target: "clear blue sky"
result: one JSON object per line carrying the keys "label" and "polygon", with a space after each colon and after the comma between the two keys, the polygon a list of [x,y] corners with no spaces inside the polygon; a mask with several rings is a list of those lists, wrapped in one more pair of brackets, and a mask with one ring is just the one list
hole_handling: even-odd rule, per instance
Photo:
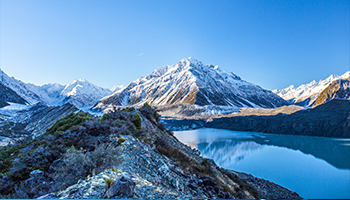
{"label": "clear blue sky", "polygon": [[191,56],[207,64],[219,65],[224,71],[236,73],[244,79],[268,89],[283,88],[293,84],[297,86],[303,83],[326,78],[331,74],[343,74],[350,69],[349,0],[263,0],[194,1],[188,0],[135,1],[129,0],[1,0],[1,67],[6,73],[23,81],[40,85],[51,82],[66,84],[77,78],[84,78],[95,84],[109,88],[115,85],[126,84],[142,76],[149,74],[156,68],[170,64],[175,64],[183,58]]}

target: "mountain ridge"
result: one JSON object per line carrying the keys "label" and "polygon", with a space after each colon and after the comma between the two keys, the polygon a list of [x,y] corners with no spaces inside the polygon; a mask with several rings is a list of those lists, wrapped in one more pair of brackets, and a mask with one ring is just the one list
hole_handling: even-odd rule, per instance
{"label": "mountain ridge", "polygon": [[150,74],[133,81],[125,87],[109,96],[105,97],[94,106],[94,109],[108,110],[116,106],[138,106],[147,103],[153,106],[161,106],[177,104],[195,104],[200,106],[211,105],[238,107],[277,107],[289,104],[288,103],[270,91],[262,89],[261,87],[243,80],[234,73],[228,73],[222,70],[217,66],[211,64],[207,65],[193,58],[189,57],[181,60],[176,65],[166,65],[156,69]]}
{"label": "mountain ridge", "polygon": [[298,105],[303,106],[311,107],[315,102],[318,97],[322,91],[328,87],[332,82],[341,79],[345,79],[350,78],[350,71],[346,71],[343,75],[339,76],[333,74],[323,80],[319,80],[319,81],[314,80],[309,83],[300,85],[296,89],[294,85],[290,85],[290,86],[284,89],[279,89],[281,90],[276,89],[271,92],[273,92],[289,102],[289,103]]}
{"label": "mountain ridge", "polygon": [[33,105],[40,102],[49,105],[53,106],[62,105],[66,103],[72,103],[76,106],[81,108],[86,107],[90,107],[94,105],[97,101],[106,96],[111,94],[113,92],[109,89],[103,88],[93,84],[84,79],[76,79],[72,82],[68,84],[62,85],[57,83],[53,83],[46,84],[39,86],[29,83],[25,83],[13,77],[9,76],[0,69],[0,83],[4,85],[12,90],[18,94],[21,98],[25,99],[28,103]]}

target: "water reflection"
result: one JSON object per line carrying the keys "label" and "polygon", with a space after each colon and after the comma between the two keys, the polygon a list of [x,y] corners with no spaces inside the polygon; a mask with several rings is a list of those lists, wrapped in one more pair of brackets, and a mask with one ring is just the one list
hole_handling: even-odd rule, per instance
{"label": "water reflection", "polygon": [[230,140],[227,140],[223,141],[216,141],[209,143],[199,143],[197,147],[201,152],[204,157],[206,157],[214,159],[217,164],[221,166],[226,168],[229,166],[236,164],[240,161],[244,159],[244,157],[250,154],[255,151],[262,149],[264,146],[252,141],[242,141]]}
{"label": "water reflection", "polygon": [[175,132],[175,136],[182,142],[200,150],[204,157],[212,158],[219,165],[223,167],[252,174],[255,176],[269,180],[295,191],[304,198],[320,199],[319,198],[339,199],[343,198],[350,199],[350,139],[344,139],[283,135],[241,132],[217,129],[198,129],[198,130]]}
{"label": "water reflection", "polygon": [[224,130],[220,130],[219,129],[220,134],[215,133],[219,130],[214,129],[199,129],[199,130],[176,132],[175,135],[181,141],[188,145],[201,151],[202,155],[213,159],[221,166],[226,167],[243,160],[245,156],[250,154],[255,151],[261,150],[265,145],[282,147],[294,150],[299,150],[305,154],[309,154],[325,161],[339,169],[350,169],[350,139],[339,139],[319,137],[284,135],[273,134],[253,133]]}

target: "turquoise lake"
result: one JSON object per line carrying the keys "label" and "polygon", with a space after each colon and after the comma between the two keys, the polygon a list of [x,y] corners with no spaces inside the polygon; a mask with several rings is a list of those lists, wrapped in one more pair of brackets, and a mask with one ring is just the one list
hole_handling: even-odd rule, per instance
{"label": "turquoise lake", "polygon": [[200,150],[202,156],[213,159],[218,165],[225,168],[248,173],[260,178],[269,180],[296,192],[304,198],[313,199],[350,199],[350,139],[298,136],[234,131],[219,129],[202,128],[202,129],[175,132],[175,136],[181,141],[187,145]]}

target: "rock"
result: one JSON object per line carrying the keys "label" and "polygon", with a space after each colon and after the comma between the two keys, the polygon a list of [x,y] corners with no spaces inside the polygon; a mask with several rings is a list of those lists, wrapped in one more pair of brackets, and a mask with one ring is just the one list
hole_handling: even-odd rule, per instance
{"label": "rock", "polygon": [[117,178],[113,184],[107,191],[105,195],[105,198],[110,198],[118,195],[125,196],[132,196],[135,188],[136,184],[131,178],[132,177],[123,174]]}
{"label": "rock", "polygon": [[213,178],[205,176],[202,176],[201,179],[202,180],[204,185],[207,186],[215,187],[216,185],[215,180]]}
{"label": "rock", "polygon": [[30,171],[30,176],[33,177],[38,177],[44,175],[44,172],[38,169],[36,170],[35,170],[31,172]]}
{"label": "rock", "polygon": [[49,166],[48,173],[53,173],[58,165],[63,161],[60,159],[56,159],[58,160],[53,161],[51,165]]}
{"label": "rock", "polygon": [[222,189],[223,190],[224,189],[220,186],[216,185],[214,188],[215,192],[219,193]]}

